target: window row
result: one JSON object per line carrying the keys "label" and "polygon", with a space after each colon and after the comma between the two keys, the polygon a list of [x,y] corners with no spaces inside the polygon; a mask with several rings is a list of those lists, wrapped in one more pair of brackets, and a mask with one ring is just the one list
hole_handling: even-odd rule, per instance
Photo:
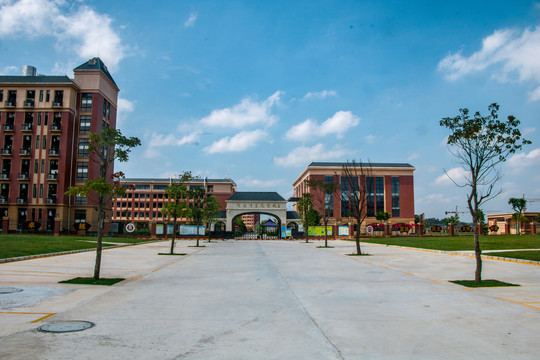
{"label": "window row", "polygon": [[[6,93],[6,101],[5,106],[15,106],[17,99],[17,90],[8,90]],[[24,105],[27,106],[34,106],[35,102],[36,94],[36,90],[26,90],[26,95]],[[52,106],[63,106],[63,90],[54,90],[54,94]],[[51,90],[39,90],[39,95],[38,102],[50,102],[51,98]],[[4,90],[0,90],[0,102],[4,101]]]}

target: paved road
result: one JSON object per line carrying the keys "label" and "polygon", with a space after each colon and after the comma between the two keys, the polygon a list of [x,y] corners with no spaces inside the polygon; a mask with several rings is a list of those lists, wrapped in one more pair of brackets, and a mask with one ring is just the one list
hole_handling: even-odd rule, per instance
{"label": "paved road", "polygon": [[[157,256],[158,251],[166,251],[167,242],[106,251],[104,271],[109,277],[121,274],[130,280],[109,288],[99,288],[56,284],[57,279],[72,276],[72,266],[84,273],[93,253],[79,254],[0,265],[0,286],[20,284],[27,291],[48,289],[51,293],[36,301],[18,307],[14,302],[0,319],[15,318],[19,320],[7,326],[0,325],[0,359],[358,359],[536,359],[540,350],[540,266],[485,260],[485,276],[522,284],[519,288],[501,288],[470,291],[445,280],[471,278],[475,262],[471,257],[439,254],[369,245],[363,247],[373,256],[351,257],[344,255],[353,251],[353,242],[333,242],[334,249],[317,249],[315,244],[279,241],[227,241],[211,244],[202,250],[180,246],[178,250],[192,253],[184,258]],[[35,330],[40,324],[63,320],[87,320],[96,323],[95,327],[82,332],[61,334],[42,333]],[[28,314],[6,314],[32,312],[57,314],[32,324]]]}

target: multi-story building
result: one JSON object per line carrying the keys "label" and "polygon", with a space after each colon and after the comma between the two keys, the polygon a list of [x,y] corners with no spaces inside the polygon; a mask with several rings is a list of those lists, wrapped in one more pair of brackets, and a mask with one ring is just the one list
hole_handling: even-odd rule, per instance
{"label": "multi-story building", "polygon": [[[393,224],[414,222],[414,190],[413,173],[415,169],[412,165],[404,163],[363,163],[358,165],[358,169],[363,168],[363,172],[357,171],[358,177],[352,180],[358,187],[364,187],[366,196],[366,219],[360,230],[364,232],[365,226],[376,221],[375,214],[381,210],[390,213],[391,217],[389,222]],[[299,198],[305,193],[311,193],[315,197],[316,191],[307,186],[306,179],[318,179],[339,184],[341,189],[331,196],[323,196],[330,220],[329,224],[337,225],[350,223],[350,217],[349,204],[346,192],[350,189],[348,185],[349,178],[345,176],[343,167],[348,163],[332,162],[312,162],[301,174],[293,184],[293,196]]]}
{"label": "multi-story building", "polygon": [[242,220],[246,226],[246,228],[250,231],[256,230],[255,229],[256,225],[260,223],[260,214],[256,213],[252,214],[241,215]]}
{"label": "multi-story building", "polygon": [[[149,222],[164,223],[169,220],[161,211],[164,204],[170,201],[165,189],[172,184],[177,183],[178,179],[170,178],[129,178],[120,180],[121,185],[128,189],[123,197],[117,198],[113,205],[112,221],[120,226],[130,223],[148,224]],[[221,206],[221,211],[225,211],[226,207],[226,201],[230,196],[236,192],[236,183],[228,177],[224,179],[210,179],[206,178],[194,179],[188,182],[188,186],[192,188],[198,187],[206,190],[206,194],[210,195],[214,195],[220,200]],[[187,221],[189,219],[178,219],[179,223]]]}
{"label": "multi-story building", "polygon": [[116,116],[118,87],[101,59],[93,58],[74,69],[74,77],[36,75],[36,69],[30,66],[24,66],[22,76],[0,76],[0,213],[3,217],[3,232],[21,230],[31,221],[33,226],[39,223],[40,229],[56,232],[74,230],[84,223],[96,228],[97,217],[95,206],[97,198],[90,194],[88,198],[67,196],[66,192],[70,186],[80,185],[88,179],[99,176],[99,166],[89,160],[89,133],[100,133],[104,127],[116,128]]}

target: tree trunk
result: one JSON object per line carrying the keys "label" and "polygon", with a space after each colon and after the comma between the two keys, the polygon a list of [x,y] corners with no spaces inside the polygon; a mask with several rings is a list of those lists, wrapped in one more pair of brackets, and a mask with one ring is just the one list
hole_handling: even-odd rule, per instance
{"label": "tree trunk", "polygon": [[357,251],[357,255],[362,255],[361,249],[360,246],[360,223],[357,218],[357,230],[355,234],[356,246]]}
{"label": "tree trunk", "polygon": [[481,283],[482,264],[481,253],[479,242],[479,236],[478,232],[477,225],[473,225],[474,235],[475,256],[476,260],[475,281],[477,283]]}
{"label": "tree trunk", "polygon": [[324,226],[325,242],[325,247],[328,247],[327,229],[327,219],[325,216],[324,221]]}
{"label": "tree trunk", "polygon": [[199,222],[196,222],[196,246],[199,247]]}
{"label": "tree trunk", "polygon": [[175,216],[173,220],[173,231],[171,243],[170,252],[171,256],[174,252],[175,240],[176,231],[176,227],[177,217]]}
{"label": "tree trunk", "polygon": [[94,280],[100,280],[100,272],[102,252],[102,240],[104,228],[105,206],[105,198],[101,195],[99,195],[98,200],[98,218],[97,239],[96,254],[96,258],[94,272]]}

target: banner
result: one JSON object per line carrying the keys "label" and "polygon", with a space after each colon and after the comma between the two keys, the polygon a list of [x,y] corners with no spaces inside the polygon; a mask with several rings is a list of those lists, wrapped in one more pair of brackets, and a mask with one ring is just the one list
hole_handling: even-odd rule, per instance
{"label": "banner", "polygon": [[[193,225],[180,225],[179,230],[179,234],[182,235],[196,235],[197,233],[197,226]],[[199,226],[199,235],[204,235],[205,233],[205,227],[203,226]]]}
{"label": "banner", "polygon": [[163,235],[164,229],[164,225],[162,224],[156,224],[156,235]]}
{"label": "banner", "polygon": [[[308,235],[313,236],[324,236],[324,226],[310,226],[308,229]],[[332,235],[332,228],[333,227],[329,226],[327,228],[327,235]]]}

